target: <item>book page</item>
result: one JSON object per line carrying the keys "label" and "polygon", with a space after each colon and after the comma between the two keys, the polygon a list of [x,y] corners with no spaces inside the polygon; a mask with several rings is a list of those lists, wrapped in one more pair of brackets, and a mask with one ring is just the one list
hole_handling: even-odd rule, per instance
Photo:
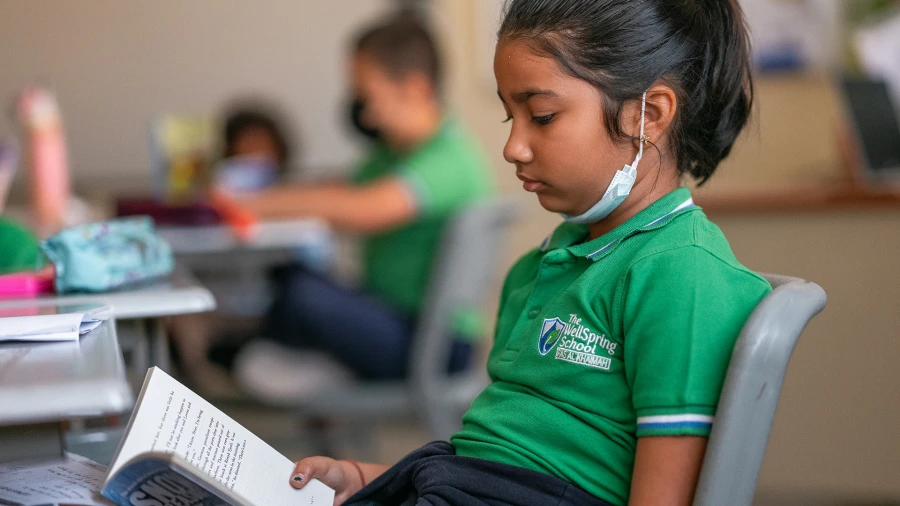
{"label": "book page", "polygon": [[65,459],[29,464],[8,464],[0,465],[0,502],[28,506],[54,504],[58,503],[74,506],[112,506],[112,503],[100,496],[100,486],[106,471],[106,467],[77,455],[67,454]]}
{"label": "book page", "polygon": [[255,506],[332,505],[334,491],[317,481],[310,482],[302,491],[290,487],[289,480],[294,468],[293,463],[252,433],[158,368],[152,368],[149,372],[128,430],[112,463],[107,480],[131,459],[143,453],[152,451],[174,454],[196,468],[198,476],[207,476]]}

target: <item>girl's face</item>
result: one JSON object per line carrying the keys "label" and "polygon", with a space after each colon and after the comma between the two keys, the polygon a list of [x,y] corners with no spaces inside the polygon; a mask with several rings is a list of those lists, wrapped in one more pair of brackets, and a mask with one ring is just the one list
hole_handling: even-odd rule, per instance
{"label": "girl's face", "polygon": [[278,144],[270,131],[262,127],[256,126],[250,126],[240,131],[233,142],[231,151],[234,156],[252,156],[264,158],[274,163],[282,164],[285,160],[281,160]]}
{"label": "girl's face", "polygon": [[[522,40],[499,42],[495,55],[494,68],[500,97],[511,123],[510,135],[504,149],[504,158],[514,165],[525,190],[536,193],[542,206],[549,211],[573,215],[582,214],[599,200],[609,185],[614,173],[633,161],[638,149],[635,142],[613,142],[604,125],[602,99],[599,91],[589,83],[565,74],[553,58],[538,55]],[[639,126],[639,115],[634,119],[633,108],[626,107],[622,117],[625,133],[630,133]]]}

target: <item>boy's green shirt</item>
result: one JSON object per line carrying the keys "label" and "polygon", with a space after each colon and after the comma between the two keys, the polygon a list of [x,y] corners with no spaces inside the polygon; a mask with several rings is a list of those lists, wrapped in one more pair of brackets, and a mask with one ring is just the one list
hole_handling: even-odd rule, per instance
{"label": "boy's green shirt", "polygon": [[[363,246],[363,279],[366,290],[410,315],[418,314],[426,292],[434,260],[438,251],[447,220],[467,205],[487,197],[493,192],[489,166],[476,142],[455,119],[447,118],[433,137],[412,153],[404,155],[397,154],[381,143],[375,144],[357,171],[356,184],[366,184],[383,177],[399,177],[405,182],[417,206],[417,217],[412,223],[365,238]],[[454,327],[461,337],[476,338],[482,331],[479,308],[458,308],[454,318]]]}

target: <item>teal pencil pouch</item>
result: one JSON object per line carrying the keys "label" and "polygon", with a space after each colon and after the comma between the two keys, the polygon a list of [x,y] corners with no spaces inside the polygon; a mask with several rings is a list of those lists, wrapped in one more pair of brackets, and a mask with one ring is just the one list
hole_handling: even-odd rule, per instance
{"label": "teal pencil pouch", "polygon": [[131,217],[104,222],[87,224],[66,229],[44,241],[41,246],[42,250],[55,266],[55,284],[57,293],[77,291],[108,291],[139,282],[167,275],[172,271],[174,264],[171,248],[166,241],[156,234],[153,222],[149,217]]}

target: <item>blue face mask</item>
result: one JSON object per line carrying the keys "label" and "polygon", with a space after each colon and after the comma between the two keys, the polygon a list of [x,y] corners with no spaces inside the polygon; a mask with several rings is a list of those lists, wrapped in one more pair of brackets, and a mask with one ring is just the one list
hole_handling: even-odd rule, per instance
{"label": "blue face mask", "polygon": [[639,151],[633,163],[616,172],[610,184],[599,201],[585,212],[576,216],[561,214],[565,221],[578,224],[589,224],[597,222],[605,218],[627,198],[635,182],[637,174],[636,170],[642,157],[645,139],[644,134],[644,124],[646,100],[646,92],[644,92],[642,99],[639,145]]}

